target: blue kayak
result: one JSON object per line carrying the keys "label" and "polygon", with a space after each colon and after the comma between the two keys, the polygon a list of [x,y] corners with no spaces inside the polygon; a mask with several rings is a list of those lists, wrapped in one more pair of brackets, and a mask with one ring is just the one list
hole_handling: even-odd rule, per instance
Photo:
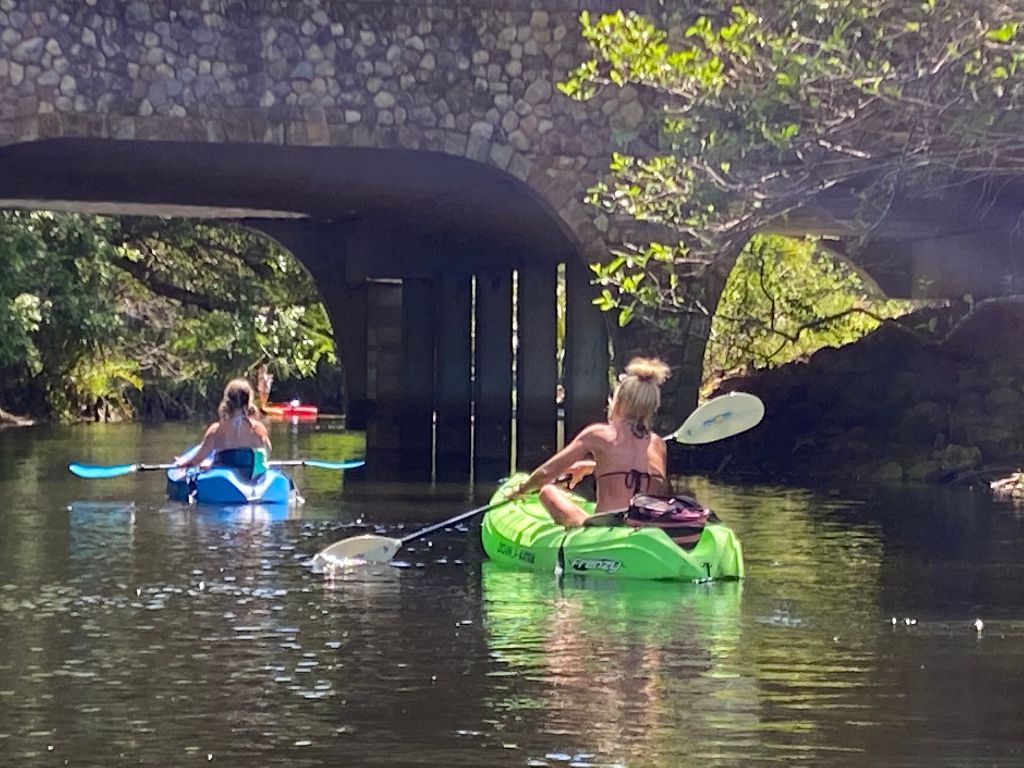
{"label": "blue kayak", "polygon": [[273,469],[253,479],[249,479],[232,467],[214,466],[204,471],[176,468],[167,470],[167,494],[172,500],[187,501],[191,500],[206,504],[288,504],[292,499],[293,483],[285,474]]}
{"label": "blue kayak", "polygon": [[[167,494],[171,500],[196,502],[206,504],[287,504],[292,501],[294,486],[290,478],[281,472],[271,468],[251,479],[244,471],[229,466],[215,465],[205,470],[176,468],[167,469]],[[185,452],[184,456],[190,458],[200,446],[195,446]]]}

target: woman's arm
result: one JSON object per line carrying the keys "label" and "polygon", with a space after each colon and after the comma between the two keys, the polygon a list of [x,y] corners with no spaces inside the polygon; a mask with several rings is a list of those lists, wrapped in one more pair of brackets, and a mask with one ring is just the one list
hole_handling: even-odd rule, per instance
{"label": "woman's arm", "polygon": [[261,440],[262,446],[266,451],[268,460],[270,457],[272,446],[269,436],[269,432],[264,424],[258,421],[253,421],[255,431],[257,435]]}
{"label": "woman's arm", "polygon": [[567,472],[570,476],[568,486],[571,490],[588,475],[593,473],[596,467],[596,461],[592,459],[586,459],[576,462],[570,466]]}
{"label": "woman's arm", "polygon": [[659,467],[664,479],[662,483],[658,495],[672,496],[673,492],[672,484],[668,474],[667,453],[667,446],[665,442],[661,437],[655,435],[651,437],[653,440]]}
{"label": "woman's arm", "polygon": [[213,423],[207,430],[202,441],[196,450],[192,453],[191,457],[186,459],[176,457],[175,462],[178,467],[200,466],[213,449],[216,434],[219,427],[219,423]]}
{"label": "woman's arm", "polygon": [[[543,486],[555,480],[564,473],[584,464],[591,451],[591,428],[586,428],[561,450],[538,467],[518,486],[512,490],[510,497],[518,497],[539,489]],[[584,476],[587,472],[581,472],[580,477]],[[593,471],[592,465],[588,471]]]}

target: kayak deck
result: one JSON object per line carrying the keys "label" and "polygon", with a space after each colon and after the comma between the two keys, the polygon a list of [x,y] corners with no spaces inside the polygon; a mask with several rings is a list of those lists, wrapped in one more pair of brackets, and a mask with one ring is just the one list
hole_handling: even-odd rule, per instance
{"label": "kayak deck", "polygon": [[291,480],[281,472],[271,469],[253,480],[244,479],[235,469],[215,466],[207,470],[199,471],[176,468],[167,471],[167,492],[170,499],[181,501],[193,499],[198,503],[209,504],[289,504],[293,497],[293,486]]}
{"label": "kayak deck", "polygon": [[[744,570],[741,545],[734,532],[722,523],[710,523],[705,526],[698,541],[691,548],[685,549],[674,542],[661,530],[628,526],[566,528],[554,523],[535,494],[508,503],[485,514],[481,530],[483,547],[491,560],[511,566],[553,573],[559,566],[563,572],[582,573],[628,579],[653,579],[694,581],[743,578]],[[504,500],[508,489],[526,478],[521,474],[508,479],[498,488],[491,501],[492,505]],[[574,501],[591,514],[594,504],[574,495]]]}

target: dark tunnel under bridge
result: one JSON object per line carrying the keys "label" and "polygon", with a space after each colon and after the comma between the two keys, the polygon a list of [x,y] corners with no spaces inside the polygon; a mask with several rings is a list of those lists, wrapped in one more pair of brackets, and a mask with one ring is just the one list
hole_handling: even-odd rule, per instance
{"label": "dark tunnel under bridge", "polygon": [[[276,239],[307,267],[321,293],[335,332],[335,342],[345,370],[349,428],[366,429],[369,472],[439,480],[492,479],[507,474],[513,457],[518,468],[529,467],[557,448],[561,409],[566,434],[603,415],[607,396],[610,353],[605,317],[592,303],[595,292],[581,249],[560,217],[526,184],[504,171],[469,160],[428,151],[225,145],[178,142],[59,139],[0,148],[0,206],[100,213],[203,217],[239,221]],[[566,394],[560,410],[555,397],[559,383]]]}

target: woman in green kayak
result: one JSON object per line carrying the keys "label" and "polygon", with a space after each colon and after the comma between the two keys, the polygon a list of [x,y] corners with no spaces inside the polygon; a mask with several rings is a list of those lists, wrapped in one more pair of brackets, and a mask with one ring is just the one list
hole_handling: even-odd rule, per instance
{"label": "woman in green kayak", "polygon": [[245,470],[252,478],[264,473],[271,449],[271,443],[266,426],[258,420],[252,388],[246,379],[234,379],[226,385],[218,410],[220,419],[208,427],[198,448],[185,457],[175,459],[178,467],[204,466],[208,455],[215,451],[213,463],[230,466]]}
{"label": "woman in green kayak", "polygon": [[651,421],[660,403],[660,388],[669,375],[669,367],[658,359],[634,358],[627,366],[610,401],[607,421],[587,426],[568,444],[531,473],[526,480],[512,491],[511,497],[515,498],[538,490],[541,503],[556,522],[569,527],[581,526],[588,516],[562,489],[553,484],[562,475],[569,474],[569,488],[573,487],[588,474],[595,474],[597,492],[596,513],[626,509],[634,495],[641,493],[668,495],[671,491],[666,472],[666,443],[652,432]]}

